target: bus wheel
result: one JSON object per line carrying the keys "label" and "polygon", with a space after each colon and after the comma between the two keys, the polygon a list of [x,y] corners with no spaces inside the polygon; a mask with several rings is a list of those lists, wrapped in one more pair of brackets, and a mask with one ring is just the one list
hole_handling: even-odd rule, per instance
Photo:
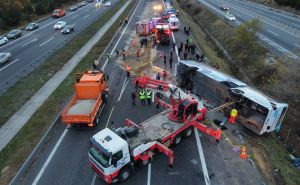
{"label": "bus wheel", "polygon": [[193,132],[192,128],[187,128],[184,133],[184,137],[188,137],[192,135]]}
{"label": "bus wheel", "polygon": [[181,142],[182,138],[180,134],[178,135],[174,138],[173,144],[176,145],[177,145]]}
{"label": "bus wheel", "polygon": [[125,181],[130,178],[132,172],[131,171],[127,166],[125,169],[124,167],[123,171],[122,169],[119,175],[119,179],[121,182]]}

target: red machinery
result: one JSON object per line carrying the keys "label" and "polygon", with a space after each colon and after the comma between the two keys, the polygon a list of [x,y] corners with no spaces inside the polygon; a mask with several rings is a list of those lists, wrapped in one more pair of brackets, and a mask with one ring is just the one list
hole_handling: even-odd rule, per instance
{"label": "red machinery", "polygon": [[157,43],[166,44],[170,44],[171,30],[169,26],[165,23],[159,23],[155,26],[155,30]]}

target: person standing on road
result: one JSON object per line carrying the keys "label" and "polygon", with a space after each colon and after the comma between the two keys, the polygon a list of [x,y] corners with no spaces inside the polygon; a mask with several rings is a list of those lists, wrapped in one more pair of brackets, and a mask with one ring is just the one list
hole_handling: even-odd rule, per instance
{"label": "person standing on road", "polygon": [[160,80],[160,73],[158,72],[156,76],[156,80]]}
{"label": "person standing on road", "polygon": [[130,78],[130,74],[131,68],[129,65],[126,65],[127,77]]}
{"label": "person standing on road", "polygon": [[111,60],[111,55],[108,51],[107,54],[107,59],[109,63]]}
{"label": "person standing on road", "polygon": [[123,58],[124,62],[125,60],[126,52],[124,48],[122,52]]}
{"label": "person standing on road", "polygon": [[187,60],[188,51],[186,49],[184,52],[184,60]]}
{"label": "person standing on road", "polygon": [[133,105],[136,105],[136,101],[135,103],[136,97],[136,91],[134,89],[131,94],[132,102]]}
{"label": "person standing on road", "polygon": [[98,60],[95,60],[93,64],[93,70],[99,70],[99,64]]}
{"label": "person standing on road", "polygon": [[119,56],[119,50],[117,48],[115,52],[116,52],[116,58],[120,57]]}
{"label": "person standing on road", "polygon": [[128,22],[128,17],[126,17],[125,19],[125,23],[127,26]]}
{"label": "person standing on road", "polygon": [[140,49],[138,48],[136,52],[137,59],[139,60],[140,54]]}
{"label": "person standing on road", "polygon": [[144,105],[145,105],[145,92],[143,88],[139,93],[139,97],[141,101],[141,104]]}
{"label": "person standing on road", "polygon": [[229,120],[230,124],[234,124],[235,121],[238,116],[238,111],[236,109],[232,109],[230,112],[230,119]]}
{"label": "person standing on road", "polygon": [[167,64],[166,63],[167,58],[165,54],[164,53],[163,59],[165,69]]}
{"label": "person standing on road", "polygon": [[171,55],[169,60],[170,68],[171,70],[172,68],[173,59]]}
{"label": "person standing on road", "polygon": [[146,92],[146,96],[148,103],[148,105],[151,105],[152,93],[153,92],[149,89],[147,89]]}
{"label": "person standing on road", "polygon": [[121,19],[119,22],[119,26],[121,27],[123,23],[123,21]]}

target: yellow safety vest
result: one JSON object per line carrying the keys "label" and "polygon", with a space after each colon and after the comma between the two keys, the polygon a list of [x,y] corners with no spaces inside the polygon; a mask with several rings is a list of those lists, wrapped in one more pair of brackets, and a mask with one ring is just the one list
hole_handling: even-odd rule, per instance
{"label": "yellow safety vest", "polygon": [[239,112],[235,109],[232,109],[231,111],[231,115],[232,117],[236,117],[238,113]]}
{"label": "yellow safety vest", "polygon": [[147,95],[146,93],[147,97],[147,99],[150,99],[152,96],[152,92],[151,91],[147,91]]}
{"label": "yellow safety vest", "polygon": [[141,100],[145,99],[145,92],[144,91],[140,91],[139,93],[140,97]]}

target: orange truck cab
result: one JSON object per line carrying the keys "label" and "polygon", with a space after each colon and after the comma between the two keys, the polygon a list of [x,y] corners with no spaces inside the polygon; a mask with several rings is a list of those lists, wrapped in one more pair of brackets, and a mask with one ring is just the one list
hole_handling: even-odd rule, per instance
{"label": "orange truck cab", "polygon": [[52,17],[57,18],[62,17],[66,15],[66,12],[62,9],[55,9],[53,12]]}
{"label": "orange truck cab", "polygon": [[62,112],[61,117],[63,123],[69,126],[85,126],[92,127],[98,125],[99,115],[99,110],[101,105],[105,103],[107,99],[108,91],[105,74],[101,71],[87,71],[83,73],[75,74],[75,83],[74,88],[75,94]]}

